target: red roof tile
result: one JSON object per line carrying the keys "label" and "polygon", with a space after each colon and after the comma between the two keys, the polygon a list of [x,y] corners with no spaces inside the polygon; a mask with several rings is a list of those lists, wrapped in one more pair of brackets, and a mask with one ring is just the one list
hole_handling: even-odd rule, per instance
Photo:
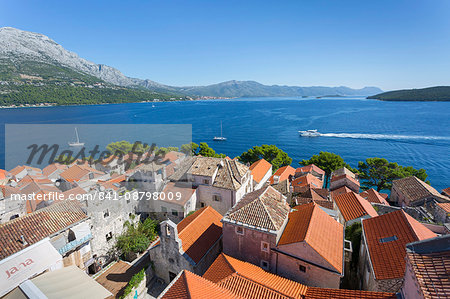
{"label": "red roof tile", "polygon": [[375,210],[370,203],[359,195],[353,192],[350,192],[339,195],[334,199],[337,206],[344,219],[346,222],[355,219],[368,215],[369,216],[374,217],[379,216]]}
{"label": "red roof tile", "polygon": [[181,273],[169,286],[160,296],[165,299],[177,299],[184,298],[201,299],[222,298],[226,299],[239,298],[228,290],[217,285],[201,277],[186,270],[183,270]]}
{"label": "red roof tile", "polygon": [[311,165],[305,165],[307,166],[300,167],[296,169],[296,173],[310,173],[313,171],[319,174],[325,175],[325,171],[320,168],[317,166],[313,164],[309,164]]}
{"label": "red roof tile", "polygon": [[394,299],[398,297],[394,293],[376,292],[356,290],[336,289],[323,288],[313,287],[308,287],[306,294],[305,299],[323,299],[327,298],[340,299],[350,299],[354,298],[363,299],[386,299],[390,298]]}
{"label": "red roof tile", "polygon": [[322,188],[323,184],[323,182],[316,177],[309,173],[308,174],[301,176],[295,179],[291,182],[291,184],[294,188],[294,192],[296,188],[297,187],[303,187],[310,186],[313,188]]}
{"label": "red roof tile", "polygon": [[178,235],[182,242],[182,246],[183,250],[194,262],[198,263],[201,259],[222,235],[222,224],[221,222],[222,216],[211,207],[207,206],[197,211],[184,219],[177,225]]}
{"label": "red roof tile", "polygon": [[450,252],[449,248],[450,240],[450,235],[444,235],[444,236],[417,242],[411,243],[407,245],[407,254],[406,259],[414,274],[417,282],[424,298],[450,298]]}
{"label": "red roof tile", "polygon": [[[203,276],[205,278],[222,286],[234,291],[238,295],[247,298],[259,298],[252,295],[264,292],[267,294],[272,293],[260,287],[262,286],[271,290],[292,298],[299,298],[306,293],[307,286],[301,284],[276,275],[265,271],[261,268],[252,264],[238,260],[222,253],[217,258]],[[237,282],[241,285],[237,286],[233,285],[233,281],[227,280],[234,275],[238,275],[248,281],[234,280],[234,282]]]}
{"label": "red roof tile", "polygon": [[295,169],[289,165],[279,168],[272,176],[269,180],[270,184],[274,184],[274,176],[278,176],[279,178],[279,182],[281,182],[289,178],[290,175],[294,176],[295,174]]}
{"label": "red roof tile", "polygon": [[406,244],[412,242],[429,238],[435,237],[435,234],[401,210],[393,212],[369,219],[362,220],[363,229],[368,249],[371,262],[376,279],[391,279],[403,277],[405,272],[405,266]]}
{"label": "red roof tile", "polygon": [[[343,299],[364,298],[370,299],[381,298],[396,298],[393,293],[371,292],[355,290],[347,290],[309,287],[265,271],[259,267],[249,263],[244,262],[221,253],[202,277],[231,292],[235,298],[249,298],[247,299],[260,298],[333,298]],[[182,298],[184,294],[180,293],[178,298]]]}
{"label": "red roof tile", "polygon": [[288,222],[278,243],[278,246],[300,242],[306,242],[332,266],[337,272],[342,273],[343,269],[343,253],[344,249],[343,245],[344,233],[343,225],[336,221],[314,203],[304,205],[295,207],[296,211],[290,212]]}
{"label": "red roof tile", "polygon": [[447,196],[450,197],[450,187],[447,188],[442,190],[442,193]]}
{"label": "red roof tile", "polygon": [[[0,225],[0,259],[5,258],[35,243],[87,218],[80,205],[77,201],[65,201],[58,202],[30,214],[12,220]],[[24,246],[20,241],[22,235],[28,244]]]}
{"label": "red roof tile", "polygon": [[368,201],[372,203],[382,204],[385,205],[390,205],[382,195],[372,188],[370,189],[360,193],[360,196],[364,198]]}
{"label": "red roof tile", "polygon": [[437,203],[438,206],[442,209],[448,213],[450,213],[450,203]]}
{"label": "red roof tile", "polygon": [[353,191],[346,186],[343,186],[339,188],[332,191],[331,192],[331,198],[334,202],[334,200],[338,195],[348,193]]}
{"label": "red roof tile", "polygon": [[253,176],[253,180],[257,182],[258,183],[262,180],[267,173],[267,172],[271,171],[272,167],[272,166],[269,162],[264,159],[261,159],[252,164],[249,168]]}

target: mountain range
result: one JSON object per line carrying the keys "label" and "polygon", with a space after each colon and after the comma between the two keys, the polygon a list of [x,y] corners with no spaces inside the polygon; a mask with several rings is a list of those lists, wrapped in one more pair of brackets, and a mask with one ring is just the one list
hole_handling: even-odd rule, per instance
{"label": "mountain range", "polygon": [[[63,86],[68,90],[77,89],[77,93],[84,94],[82,88],[91,88],[92,97],[98,97],[100,93],[94,92],[99,88],[110,90],[113,95],[118,96],[119,92],[126,93],[133,93],[137,97],[142,96],[144,100],[157,97],[161,98],[196,97],[219,97],[292,96],[356,95],[368,96],[380,93],[382,90],[376,87],[367,87],[360,89],[352,89],[344,86],[336,87],[327,87],[317,86],[309,87],[270,85],[264,85],[254,81],[229,81],[206,86],[193,86],[181,87],[165,85],[151,80],[128,77],[118,70],[110,66],[89,61],[66,49],[45,35],[3,26],[0,30],[0,80],[3,86],[0,90],[0,96],[9,95],[9,99],[18,99],[21,92],[30,88],[35,87],[43,91],[48,84],[54,86]],[[53,93],[50,97],[42,96],[42,100],[51,97],[59,97]],[[107,102],[108,98],[104,98],[102,102]],[[5,85],[14,86],[6,89]]]}

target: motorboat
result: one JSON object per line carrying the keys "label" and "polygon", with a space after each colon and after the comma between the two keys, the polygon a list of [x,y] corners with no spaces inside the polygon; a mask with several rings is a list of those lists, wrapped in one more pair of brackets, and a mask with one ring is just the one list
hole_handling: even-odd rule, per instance
{"label": "motorboat", "polygon": [[310,129],[312,130],[300,131],[299,132],[300,136],[305,137],[317,137],[321,135],[317,130],[318,129]]}

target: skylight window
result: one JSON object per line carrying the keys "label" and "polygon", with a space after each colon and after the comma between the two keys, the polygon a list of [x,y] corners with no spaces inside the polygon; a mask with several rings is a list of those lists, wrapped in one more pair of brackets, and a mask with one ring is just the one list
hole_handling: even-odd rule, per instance
{"label": "skylight window", "polygon": [[393,241],[398,240],[397,236],[395,234],[394,236],[386,237],[387,238],[382,238],[378,241],[380,241],[380,243],[385,243]]}

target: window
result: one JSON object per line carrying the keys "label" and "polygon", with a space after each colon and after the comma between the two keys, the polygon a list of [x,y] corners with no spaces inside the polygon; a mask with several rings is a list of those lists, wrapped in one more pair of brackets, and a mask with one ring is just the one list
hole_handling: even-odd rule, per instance
{"label": "window", "polygon": [[262,260],[261,262],[261,266],[264,270],[268,270],[269,268],[269,263],[266,261]]}
{"label": "window", "polygon": [[201,208],[205,207],[205,203],[204,202],[200,202],[200,206]]}
{"label": "window", "polygon": [[108,210],[104,211],[104,218],[109,217],[109,210],[107,209]]}
{"label": "window", "polygon": [[208,179],[204,179],[203,182],[205,184],[209,184],[209,180]]}
{"label": "window", "polygon": [[221,196],[216,194],[214,195],[213,196],[213,201],[215,201],[220,202],[221,200]]}
{"label": "window", "polygon": [[239,226],[237,227],[236,228],[236,234],[244,235],[244,232],[243,227]]}
{"label": "window", "polygon": [[172,210],[172,215],[174,216],[178,216],[178,211],[174,210]]}
{"label": "window", "polygon": [[306,272],[306,267],[302,265],[299,265],[299,270],[302,272]]}
{"label": "window", "polygon": [[112,232],[108,232],[110,233],[106,234],[106,241],[110,241],[112,238]]}
{"label": "window", "polygon": [[94,174],[93,173],[89,173],[89,179],[93,179],[94,178]]}
{"label": "window", "polygon": [[170,229],[168,225],[166,225],[166,235],[169,236],[171,235],[171,233]]}
{"label": "window", "polygon": [[385,243],[397,240],[398,239],[396,235],[393,236],[384,238],[381,238],[380,241],[379,239],[380,243]]}
{"label": "window", "polygon": [[269,252],[269,243],[262,241],[261,244],[261,251],[265,252]]}

